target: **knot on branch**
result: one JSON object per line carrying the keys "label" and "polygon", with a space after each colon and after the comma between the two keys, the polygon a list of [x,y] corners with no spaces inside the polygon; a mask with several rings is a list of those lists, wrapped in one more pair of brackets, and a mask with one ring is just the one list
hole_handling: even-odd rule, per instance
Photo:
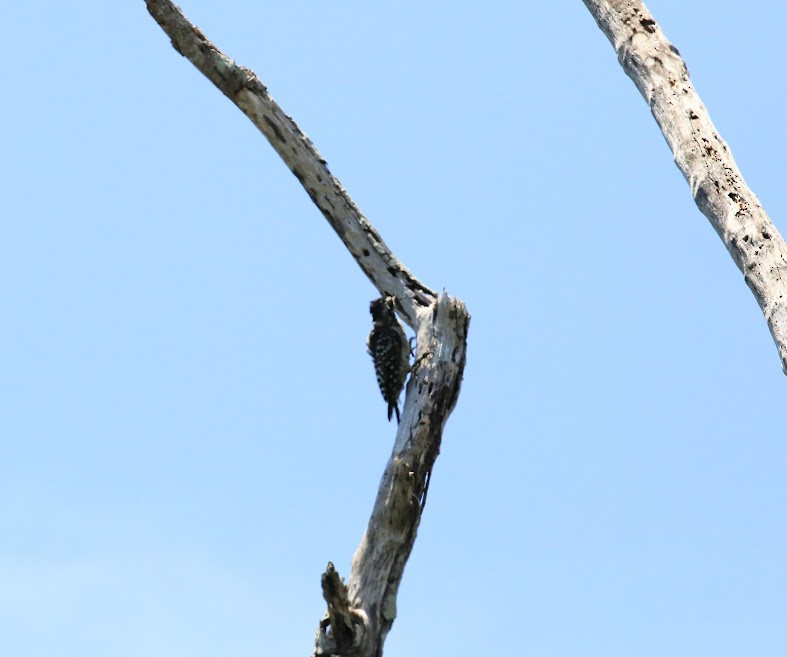
{"label": "knot on branch", "polygon": [[314,653],[315,657],[326,655],[340,655],[344,657],[350,657],[360,653],[360,648],[365,632],[365,615],[362,611],[352,609],[349,602],[347,587],[331,562],[329,562],[321,578],[321,584],[324,598],[328,608],[325,616],[320,622]]}

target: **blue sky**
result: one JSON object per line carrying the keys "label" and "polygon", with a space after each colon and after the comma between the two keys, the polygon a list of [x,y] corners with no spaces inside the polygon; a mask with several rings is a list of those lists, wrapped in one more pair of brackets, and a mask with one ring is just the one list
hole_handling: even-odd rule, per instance
{"label": "blue sky", "polygon": [[[386,656],[491,654],[542,657],[775,657],[787,654],[787,441],[784,376],[760,310],[711,227],[697,209],[648,110],[582,3],[276,3],[183,1],[182,8],[218,46],[257,74],[313,141],[391,248],[426,284],[465,299],[472,317],[463,394],[446,430],[418,539],[400,591],[398,617],[387,643]],[[346,576],[394,438],[365,348],[373,289],[290,173],[243,115],[172,48],[140,1],[121,3],[2,3],[5,102],[0,105],[0,187],[3,366],[0,370],[0,642],[9,657],[306,655],[324,609],[318,579],[329,559]],[[753,190],[783,233],[787,214],[783,71],[787,9],[781,2],[663,2],[648,6],[687,61],[694,83]]]}

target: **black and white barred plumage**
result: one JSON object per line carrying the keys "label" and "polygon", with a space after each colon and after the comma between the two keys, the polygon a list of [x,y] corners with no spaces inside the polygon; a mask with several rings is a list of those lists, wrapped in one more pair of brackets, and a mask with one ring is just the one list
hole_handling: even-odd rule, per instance
{"label": "black and white barred plumage", "polygon": [[385,296],[370,302],[370,310],[374,324],[367,341],[367,349],[373,360],[378,383],[383,397],[388,404],[388,420],[390,421],[394,411],[399,423],[400,413],[398,406],[398,399],[410,369],[409,363],[410,345],[402,326],[395,315],[394,306],[395,296]]}

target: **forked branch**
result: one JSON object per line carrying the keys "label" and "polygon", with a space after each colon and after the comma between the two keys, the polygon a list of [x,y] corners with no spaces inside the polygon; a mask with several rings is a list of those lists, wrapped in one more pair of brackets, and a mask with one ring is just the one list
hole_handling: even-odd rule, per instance
{"label": "forked branch", "polygon": [[469,315],[462,301],[433,291],[414,277],[392,253],[331,172],[310,140],[273,100],[255,73],[237,64],[217,48],[169,0],[145,0],[150,13],[171,40],[176,50],[188,59],[252,120],[279,154],[381,294],[396,296],[396,307],[405,322],[417,331],[416,366],[407,383],[405,402],[392,455],[384,471],[368,526],[353,560],[349,581],[346,586],[330,563],[322,578],[322,588],[329,609],[318,630],[314,655],[378,657],[396,614],[396,597],[406,563],[415,540],[435,460],[439,452],[443,428],[458,398],[464,368]]}

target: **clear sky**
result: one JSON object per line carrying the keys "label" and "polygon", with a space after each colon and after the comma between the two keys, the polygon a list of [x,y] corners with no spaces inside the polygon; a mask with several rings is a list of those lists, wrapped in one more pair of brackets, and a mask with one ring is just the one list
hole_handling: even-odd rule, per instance
{"label": "clear sky", "polygon": [[[608,657],[784,657],[787,653],[787,382],[761,312],[719,239],[697,208],[645,103],[618,65],[613,50],[580,2],[274,2],[182,0],[182,9],[215,43],[258,75],[319,148],[330,166],[396,254],[426,283],[464,299],[472,315],[463,394],[446,430],[416,546],[405,574],[385,656]],[[140,1],[72,3],[0,3],[3,43],[0,161],[0,341],[0,653],[5,657],[250,657],[309,654],[321,614],[320,575],[329,559],[346,577],[394,438],[364,345],[374,290],[293,177],[247,119],[171,47]],[[694,83],[752,188],[783,233],[787,231],[784,2],[652,0],[648,6],[687,61]]]}

